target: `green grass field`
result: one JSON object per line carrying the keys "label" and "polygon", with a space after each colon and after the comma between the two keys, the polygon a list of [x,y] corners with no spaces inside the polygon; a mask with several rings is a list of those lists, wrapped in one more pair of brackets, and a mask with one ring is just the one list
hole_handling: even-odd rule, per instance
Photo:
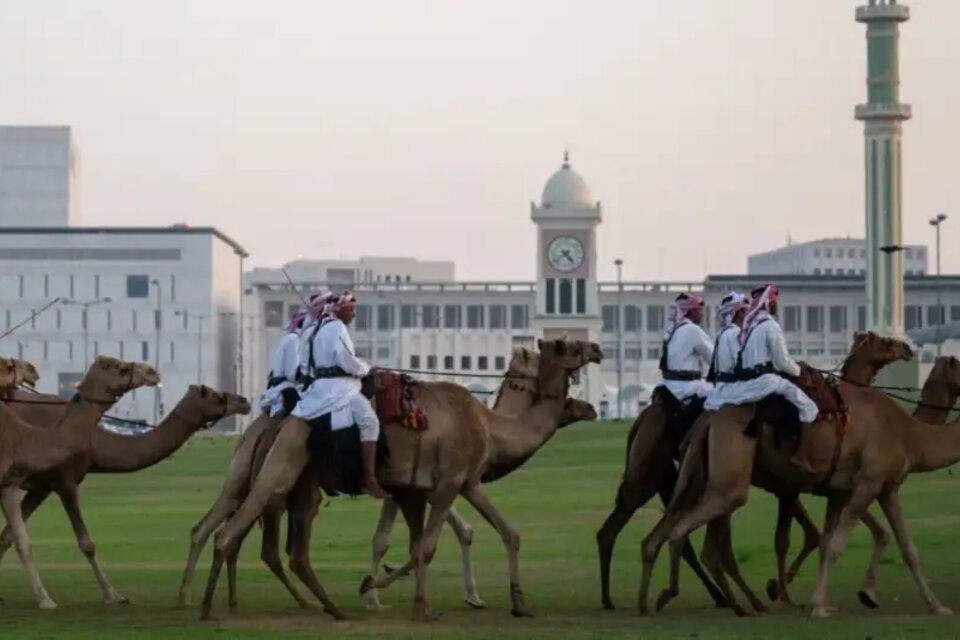
{"label": "green grass field", "polygon": [[[226,578],[222,577],[214,612],[220,622],[199,623],[196,608],[181,610],[174,607],[191,525],[204,513],[218,490],[234,445],[231,440],[198,436],[171,459],[144,473],[89,477],[82,490],[86,520],[113,585],[132,600],[131,605],[105,605],[58,502],[51,499],[29,522],[35,557],[48,590],[61,607],[53,612],[38,610],[15,552],[6,555],[0,574],[0,638],[216,638],[341,636],[364,637],[571,638],[575,637],[752,638],[847,638],[960,637],[960,619],[928,616],[894,545],[890,546],[880,570],[878,592],[884,606],[878,613],[865,610],[854,598],[869,552],[868,534],[858,527],[833,576],[831,595],[840,612],[832,621],[811,621],[800,611],[774,604],[772,613],[762,618],[741,620],[713,607],[689,570],[682,570],[682,595],[660,614],[642,618],[635,613],[641,541],[661,511],[658,503],[641,510],[622,534],[615,554],[613,593],[620,610],[605,612],[599,604],[595,533],[609,511],[620,474],[627,424],[582,424],[564,430],[520,471],[490,487],[496,503],[522,533],[521,572],[527,601],[538,616],[532,620],[513,620],[509,614],[506,555],[497,535],[464,503],[462,511],[477,530],[474,548],[480,592],[489,605],[486,611],[471,611],[462,604],[458,549],[451,532],[444,531],[428,583],[434,606],[445,613],[439,622],[422,626],[409,621],[413,579],[402,580],[380,597],[392,610],[368,615],[356,589],[367,568],[378,503],[370,499],[336,499],[323,508],[315,525],[312,556],[322,583],[353,619],[335,624],[316,609],[300,610],[259,560],[259,533],[250,535],[239,570],[240,611],[231,615],[226,608]],[[913,534],[924,559],[930,584],[947,606],[960,608],[960,555],[955,542],[960,531],[960,510],[955,506],[960,477],[942,471],[912,478],[902,491]],[[772,535],[775,505],[768,495],[756,490],[734,521],[734,547],[747,579],[760,591],[773,570]],[[806,602],[816,576],[815,555],[793,587],[794,598]],[[402,561],[407,536],[400,520],[388,560]],[[194,602],[200,599],[210,555],[207,548],[194,584]],[[653,594],[665,584],[666,553],[658,565]],[[810,499],[816,519],[822,518],[822,504]]]}

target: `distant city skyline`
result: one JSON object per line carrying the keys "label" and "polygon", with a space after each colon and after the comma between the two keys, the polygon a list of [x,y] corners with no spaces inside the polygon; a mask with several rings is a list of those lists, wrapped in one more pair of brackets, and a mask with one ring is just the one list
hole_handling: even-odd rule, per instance
{"label": "distant city skyline", "polygon": [[[0,77],[5,78],[0,124],[70,124],[80,151],[83,220],[88,225],[166,225],[178,222],[219,227],[251,251],[249,266],[273,266],[302,257],[406,256],[456,262],[458,280],[533,279],[535,231],[528,212],[566,150],[605,211],[598,233],[600,279],[615,278],[614,258],[623,258],[625,279],[699,280],[707,273],[743,273],[749,253],[822,237],[864,237],[862,130],[852,110],[864,97],[864,34],[852,15],[859,2],[766,3],[750,1],[664,3],[615,1],[580,3],[523,2],[365,3],[363,7],[334,3],[170,2],[138,6],[118,1],[20,3],[0,0]],[[947,249],[960,239],[960,182],[954,178],[952,151],[960,140],[960,87],[945,80],[960,58],[949,46],[960,3],[912,0],[913,18],[902,34],[902,96],[914,106],[914,118],[905,124],[904,243],[933,245],[928,218],[943,210],[943,271],[960,273],[960,258]]]}

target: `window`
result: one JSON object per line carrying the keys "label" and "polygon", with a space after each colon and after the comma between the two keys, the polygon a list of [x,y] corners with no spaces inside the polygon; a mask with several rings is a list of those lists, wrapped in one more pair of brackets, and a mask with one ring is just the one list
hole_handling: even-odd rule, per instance
{"label": "window", "polygon": [[495,369],[499,371],[504,370],[506,367],[505,356],[495,356]]}
{"label": "window", "polygon": [[49,357],[48,342],[44,340],[43,345],[43,359],[48,361]]}
{"label": "window", "polygon": [[127,296],[129,298],[146,298],[149,294],[149,278],[145,275],[128,275],[126,284]]}
{"label": "window", "polygon": [[467,305],[467,328],[474,329],[480,329],[484,327],[484,305]]}
{"label": "window", "polygon": [[867,327],[866,312],[866,306],[860,305],[862,306],[858,306],[857,315],[857,331],[865,331]]}
{"label": "window", "polygon": [[420,367],[420,355],[411,355],[409,358],[409,368],[411,369],[418,370]]}
{"label": "window", "polygon": [[844,306],[829,306],[829,329],[831,333],[842,333],[846,331],[847,327],[847,308]]}
{"label": "window", "polygon": [[624,360],[631,360],[635,361],[639,359],[641,351],[640,349],[635,347],[629,348],[624,348]]}
{"label": "window", "polygon": [[[664,326],[664,321],[665,311],[663,306],[659,305],[649,305],[647,308],[647,330],[651,332],[658,332],[663,330]],[[659,358],[659,353],[656,357]]]}
{"label": "window", "polygon": [[906,331],[922,327],[922,306],[909,305],[904,308],[904,318]]}
{"label": "window", "polygon": [[483,371],[488,369],[488,356],[479,356],[477,360],[477,369]]}
{"label": "window", "polygon": [[848,259],[849,258],[854,258],[855,256],[855,249],[853,248],[849,248],[847,252]]}
{"label": "window", "polygon": [[783,325],[784,331],[792,333],[801,331],[801,307],[794,305],[785,305],[783,308]]}
{"label": "window", "polygon": [[169,344],[169,360],[171,363],[174,362],[175,356],[175,344],[172,340]]}
{"label": "window", "polygon": [[511,327],[514,329],[525,329],[529,328],[529,309],[527,305],[511,305]]}
{"label": "window", "polygon": [[819,257],[820,255],[820,249],[819,247],[815,247],[813,250],[813,256],[815,257]]}
{"label": "window", "polygon": [[417,309],[416,305],[411,305],[403,304],[401,307],[401,328],[415,328],[417,325]]}
{"label": "window", "polygon": [[821,269],[817,267],[816,266],[813,270],[813,275],[820,275],[821,273]]}
{"label": "window", "polygon": [[[283,323],[284,303],[281,301],[266,301],[264,304],[265,327],[282,327]],[[136,326],[134,322],[134,330]]]}
{"label": "window", "polygon": [[461,317],[462,313],[460,305],[444,305],[444,328],[458,329],[461,328]]}
{"label": "window", "polygon": [[364,360],[370,360],[371,356],[371,348],[368,346],[355,346],[355,354],[357,358]]}
{"label": "window", "polygon": [[624,308],[624,327],[627,332],[633,332],[640,331],[642,327],[642,312],[640,306],[630,305],[626,305]]}
{"label": "window", "polygon": [[49,298],[49,275],[45,274],[44,277],[44,296],[45,298]]}
{"label": "window", "polygon": [[546,312],[549,314],[555,313],[556,309],[555,290],[555,279],[551,278],[547,278],[545,281]]}
{"label": "window", "polygon": [[866,257],[866,251],[865,249],[861,249],[860,252],[860,258],[865,259]]}
{"label": "window", "polygon": [[98,274],[94,276],[94,298],[100,299],[100,275]]}
{"label": "window", "polygon": [[444,370],[454,370],[454,356],[444,356]]}
{"label": "window", "polygon": [[845,356],[848,350],[845,344],[841,343],[831,343],[829,349],[829,354],[832,356]]}
{"label": "window", "polygon": [[497,304],[489,306],[489,329],[507,329],[507,305]]}
{"label": "window", "polygon": [[931,305],[927,307],[927,326],[933,326],[944,323],[944,309],[935,305]]}
{"label": "window", "polygon": [[814,333],[820,333],[824,331],[824,308],[821,306],[808,306],[806,309],[806,331]]}
{"label": "window", "polygon": [[[146,341],[141,341],[141,360],[145,362],[149,361],[149,343]],[[71,360],[72,358],[72,341],[71,343]]]}
{"label": "window", "polygon": [[832,257],[832,248],[825,248],[824,253],[824,257],[828,258]]}
{"label": "window", "polygon": [[426,361],[428,370],[436,370],[437,366],[437,355],[428,355]]}
{"label": "window", "polygon": [[75,284],[74,275],[71,274],[69,277],[69,296],[74,299],[75,296]]}
{"label": "window", "polygon": [[132,313],[131,325],[133,330],[136,331],[138,328],[138,315],[136,310],[135,309]]}
{"label": "window", "polygon": [[23,274],[18,276],[19,282],[19,297],[22,299],[24,296],[24,278]]}
{"label": "window", "polygon": [[471,370],[471,356],[461,356],[461,360],[460,362],[462,370]]}
{"label": "window", "polygon": [[956,305],[950,305],[950,321],[955,322],[960,321],[960,306]]}
{"label": "window", "polygon": [[433,305],[427,304],[422,306],[421,319],[423,328],[440,328],[440,309],[438,305]]}
{"label": "window", "polygon": [[[81,309],[81,329],[86,330],[88,329],[88,309]],[[60,321],[59,314],[59,310],[58,313],[58,329],[59,327],[59,319]]]}
{"label": "window", "polygon": [[573,311],[573,294],[572,281],[569,279],[565,278],[559,280],[559,313],[564,314],[571,314]]}
{"label": "window", "polygon": [[612,332],[616,330],[618,322],[617,311],[617,307],[613,305],[603,305],[601,309],[602,321],[602,331],[607,332]]}
{"label": "window", "polygon": [[[62,314],[60,309],[56,309],[56,329],[59,329],[58,330],[62,328]],[[9,327],[9,320],[8,322],[8,329]],[[8,314],[9,316],[9,312],[8,310]]]}
{"label": "window", "polygon": [[158,309],[154,311],[154,318],[155,322],[154,323],[155,327],[154,328],[158,330],[162,328],[162,316],[161,311]]}
{"label": "window", "polygon": [[586,314],[586,296],[585,292],[586,288],[586,284],[585,279],[581,278],[576,280],[576,314]]}
{"label": "window", "polygon": [[647,360],[659,360],[660,356],[660,347],[647,347]]}
{"label": "window", "polygon": [[372,327],[372,319],[373,313],[371,305],[357,305],[355,318],[354,319],[354,326],[359,331],[369,331]]}
{"label": "window", "polygon": [[119,356],[118,356],[121,360],[125,358],[125,353],[124,342],[120,340],[119,345]]}
{"label": "window", "polygon": [[905,259],[907,260],[911,260],[913,256],[912,255],[912,251],[909,247],[904,249]]}
{"label": "window", "polygon": [[[287,307],[287,319],[292,318],[299,310],[301,304],[289,304]],[[187,330],[187,318],[188,314],[182,314],[184,322],[183,323],[183,328]]]}
{"label": "window", "polygon": [[377,346],[377,359],[381,361],[388,360],[390,359],[390,346]]}
{"label": "window", "polygon": [[791,341],[787,343],[788,354],[793,357],[799,357],[802,355],[802,351],[801,342]]}
{"label": "window", "polygon": [[824,275],[832,275],[833,273],[833,269],[831,268],[825,268],[824,271]]}
{"label": "window", "polygon": [[847,272],[849,276],[850,275],[856,275],[856,269],[852,268],[849,268]]}
{"label": "window", "polygon": [[393,329],[395,325],[394,323],[395,309],[394,305],[377,305],[377,331],[388,331]]}
{"label": "window", "polygon": [[819,356],[824,354],[824,348],[822,344],[812,344],[807,347],[807,356]]}
{"label": "window", "polygon": [[170,301],[174,301],[176,297],[176,281],[175,276],[171,273],[170,280]]}

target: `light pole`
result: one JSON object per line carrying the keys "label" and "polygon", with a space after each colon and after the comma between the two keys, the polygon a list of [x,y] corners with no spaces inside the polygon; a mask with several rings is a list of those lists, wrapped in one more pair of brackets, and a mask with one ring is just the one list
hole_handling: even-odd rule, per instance
{"label": "light pole", "polygon": [[84,347],[84,366],[89,366],[90,363],[88,355],[89,318],[88,311],[90,307],[105,303],[111,303],[111,297],[103,298],[85,301],[80,301],[71,299],[63,300],[63,305],[73,305],[82,307],[82,323]]}
{"label": "light pole", "polygon": [[936,340],[936,353],[938,357],[941,355],[941,338],[940,334],[943,317],[943,311],[941,305],[941,287],[940,278],[941,274],[940,255],[940,232],[941,224],[947,219],[947,215],[943,213],[939,213],[934,218],[929,219],[929,224],[935,227],[936,233],[936,293],[937,315]]}
{"label": "light pole", "polygon": [[[150,282],[157,288],[157,302],[155,322],[156,332],[156,339],[154,353],[154,368],[158,375],[160,374],[160,360],[159,356],[160,350],[161,326],[162,320],[162,286],[158,279],[154,279]],[[154,389],[154,412],[153,425],[159,424],[160,415],[161,395],[161,386],[158,384]]]}
{"label": "light pole", "polygon": [[617,270],[617,314],[616,321],[618,353],[617,358],[617,418],[622,419],[623,406],[622,399],[623,354],[622,325],[622,295],[623,291],[622,274],[622,267],[623,263],[622,259],[617,258],[614,262]]}

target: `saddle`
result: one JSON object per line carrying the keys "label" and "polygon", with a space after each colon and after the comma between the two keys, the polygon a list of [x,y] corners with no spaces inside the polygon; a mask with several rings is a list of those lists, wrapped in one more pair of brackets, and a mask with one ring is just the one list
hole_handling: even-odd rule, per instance
{"label": "saddle", "polygon": [[651,403],[660,405],[666,414],[665,435],[676,450],[692,427],[697,418],[702,413],[705,399],[695,396],[682,403],[665,387],[656,387],[653,392],[651,398]]}
{"label": "saddle", "polygon": [[427,417],[418,402],[422,390],[416,380],[405,374],[398,374],[387,371],[379,370],[374,373],[381,389],[376,396],[376,411],[381,423],[394,423],[401,424],[415,431],[421,431],[427,429]]}

